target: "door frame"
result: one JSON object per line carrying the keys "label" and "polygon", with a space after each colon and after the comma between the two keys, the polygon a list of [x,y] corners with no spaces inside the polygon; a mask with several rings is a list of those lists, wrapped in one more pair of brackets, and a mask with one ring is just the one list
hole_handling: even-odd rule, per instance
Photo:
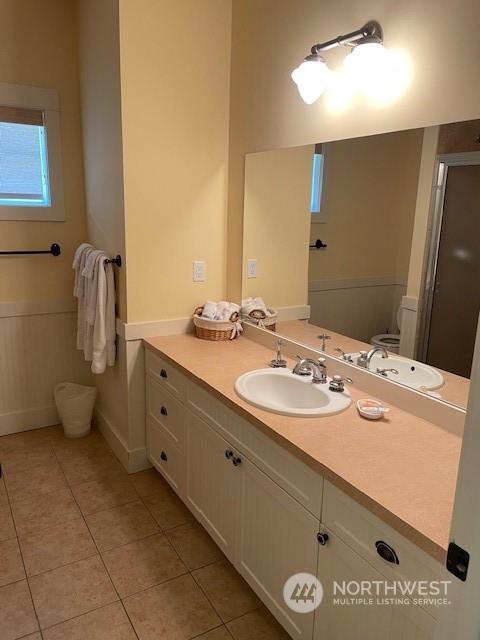
{"label": "door frame", "polygon": [[430,332],[430,327],[435,285],[441,231],[443,218],[445,194],[449,167],[454,166],[469,166],[480,165],[480,152],[464,152],[460,153],[439,154],[436,162],[432,190],[432,208],[430,226],[430,237],[427,243],[427,260],[422,294],[423,310],[420,328],[418,346],[418,359],[422,362],[426,362]]}

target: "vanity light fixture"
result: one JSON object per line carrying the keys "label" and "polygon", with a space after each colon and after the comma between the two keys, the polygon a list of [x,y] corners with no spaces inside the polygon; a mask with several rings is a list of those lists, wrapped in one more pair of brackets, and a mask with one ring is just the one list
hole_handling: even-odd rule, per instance
{"label": "vanity light fixture", "polygon": [[298,90],[303,100],[308,104],[313,104],[326,89],[332,73],[321,55],[322,52],[341,46],[353,47],[345,62],[347,69],[362,82],[364,77],[369,75],[372,68],[376,67],[383,58],[385,51],[383,47],[383,33],[380,24],[375,21],[369,21],[360,29],[325,42],[313,45],[310,53],[296,69],[291,74],[293,81],[297,84]]}

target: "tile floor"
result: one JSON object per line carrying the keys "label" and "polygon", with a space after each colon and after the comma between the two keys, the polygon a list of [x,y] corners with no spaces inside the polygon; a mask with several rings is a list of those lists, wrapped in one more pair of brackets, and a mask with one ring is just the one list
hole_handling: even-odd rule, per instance
{"label": "tile floor", "polygon": [[0,460],[4,474],[0,482],[0,640],[136,640],[184,640],[200,636],[206,640],[286,640],[288,636],[267,611],[203,529],[153,468],[130,476],[126,473],[98,431],[80,440],[67,440],[58,426],[0,437]]}

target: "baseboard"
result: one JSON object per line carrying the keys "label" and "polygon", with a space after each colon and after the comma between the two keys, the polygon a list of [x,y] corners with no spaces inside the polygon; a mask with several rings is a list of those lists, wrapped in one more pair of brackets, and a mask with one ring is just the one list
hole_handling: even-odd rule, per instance
{"label": "baseboard", "polygon": [[48,426],[55,425],[60,423],[59,417],[56,409],[54,405],[50,405],[45,407],[27,409],[8,413],[0,414],[0,436],[36,429]]}
{"label": "baseboard", "polygon": [[117,431],[114,426],[101,410],[95,408],[95,421],[100,431],[118,459],[129,473],[134,473],[151,467],[152,466],[148,460],[145,447],[133,450],[129,450],[123,438]]}

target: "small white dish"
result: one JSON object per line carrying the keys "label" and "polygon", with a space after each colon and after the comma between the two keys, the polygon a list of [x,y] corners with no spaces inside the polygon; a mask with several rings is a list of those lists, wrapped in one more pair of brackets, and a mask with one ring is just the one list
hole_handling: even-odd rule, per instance
{"label": "small white dish", "polygon": [[377,420],[383,418],[385,414],[389,412],[389,408],[385,407],[381,402],[371,399],[361,399],[357,401],[357,409],[361,416],[367,419],[372,420]]}

